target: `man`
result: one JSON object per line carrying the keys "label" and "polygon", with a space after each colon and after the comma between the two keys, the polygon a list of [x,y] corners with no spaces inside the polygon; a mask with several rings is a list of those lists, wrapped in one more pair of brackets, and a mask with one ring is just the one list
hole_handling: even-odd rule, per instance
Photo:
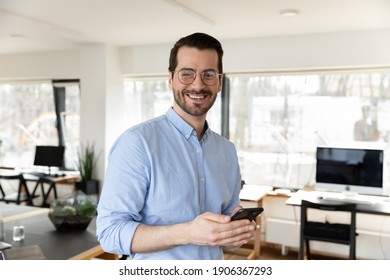
{"label": "man", "polygon": [[232,143],[209,129],[206,116],[222,87],[222,61],[223,51],[220,43],[214,38],[204,33],[195,33],[179,40],[172,49],[169,60],[169,85],[173,92],[174,98],[173,107],[164,115],[131,128],[124,133],[115,143],[110,152],[104,185],[98,206],[97,235],[99,241],[106,252],[129,255],[134,259],[223,259],[222,247],[231,248],[241,246],[254,236],[254,224],[247,220],[231,221],[229,217],[238,210],[241,178],[236,151]]}
{"label": "man", "polygon": [[355,122],[354,129],[354,140],[359,141],[377,141],[379,138],[380,133],[377,127],[377,122],[376,117],[373,113],[373,118],[371,115],[371,110],[369,106],[363,106],[362,109],[362,118],[359,120]]}

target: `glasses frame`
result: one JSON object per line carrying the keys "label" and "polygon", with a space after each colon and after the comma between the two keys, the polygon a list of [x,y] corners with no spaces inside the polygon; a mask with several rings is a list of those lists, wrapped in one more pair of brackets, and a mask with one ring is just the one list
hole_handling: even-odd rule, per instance
{"label": "glasses frame", "polygon": [[[178,73],[178,81],[184,85],[189,85],[193,83],[196,79],[198,72],[194,71],[196,70],[185,68],[184,68],[177,71],[172,71],[172,73]],[[204,84],[208,86],[213,86],[218,83],[219,78],[224,74],[222,74],[217,71],[213,69],[209,69],[211,70],[205,70],[199,73],[201,79]],[[180,78],[180,72],[182,71],[191,71],[195,74],[191,82],[188,83],[184,83]],[[216,78],[214,82],[210,84],[207,82],[207,79],[205,83],[204,76],[206,72],[215,72],[216,74]]]}

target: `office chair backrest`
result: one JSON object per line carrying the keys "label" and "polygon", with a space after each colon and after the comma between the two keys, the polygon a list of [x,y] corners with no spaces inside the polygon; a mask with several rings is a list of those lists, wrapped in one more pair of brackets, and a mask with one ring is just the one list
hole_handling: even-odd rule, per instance
{"label": "office chair backrest", "polygon": [[0,201],[3,201],[7,203],[14,203],[19,204],[22,202],[26,202],[29,204],[31,203],[31,199],[30,194],[28,190],[26,182],[22,174],[16,174],[12,175],[0,175],[0,180],[11,180],[18,181],[18,191],[15,193],[6,196],[6,192],[3,188],[0,181]]}
{"label": "office chair backrest", "polygon": [[[308,259],[310,256],[310,247],[308,241],[312,240],[330,242],[349,245],[350,247],[350,259],[355,259],[356,237],[356,204],[316,203],[310,201],[302,200],[301,207],[301,229],[300,252],[300,259],[303,259],[304,242],[306,243]],[[308,210],[309,208],[327,211],[350,212],[350,222],[347,224],[342,224],[336,223],[332,224],[327,222],[326,223],[309,221],[308,216]]]}
{"label": "office chair backrest", "polygon": [[352,212],[356,212],[356,204],[352,204],[348,203],[344,204],[335,204],[325,203],[327,204],[321,203],[315,203],[310,201],[304,200],[302,200],[302,206],[305,208],[312,208],[327,211],[335,211]]}

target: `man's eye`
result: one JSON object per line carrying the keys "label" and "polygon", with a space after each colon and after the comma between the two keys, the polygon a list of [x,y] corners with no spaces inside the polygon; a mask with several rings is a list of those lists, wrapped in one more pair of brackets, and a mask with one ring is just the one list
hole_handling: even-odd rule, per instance
{"label": "man's eye", "polygon": [[190,71],[182,71],[181,74],[182,77],[190,77],[194,76],[194,73]]}
{"label": "man's eye", "polygon": [[216,76],[215,75],[214,73],[205,72],[203,75],[204,78],[207,79],[212,79]]}

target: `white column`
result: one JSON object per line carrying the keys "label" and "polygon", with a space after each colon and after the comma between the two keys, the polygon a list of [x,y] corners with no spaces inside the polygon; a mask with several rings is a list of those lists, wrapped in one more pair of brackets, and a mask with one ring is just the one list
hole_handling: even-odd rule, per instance
{"label": "white column", "polygon": [[120,99],[123,98],[123,84],[120,72],[119,56],[117,47],[109,46],[102,44],[96,44],[83,47],[80,53],[80,93],[81,97],[80,112],[80,139],[82,146],[89,142],[95,144],[95,151],[99,156],[95,175],[103,184],[107,155],[108,151],[112,144],[112,140],[113,136],[117,136],[116,125],[123,120],[121,112],[122,108]]}

